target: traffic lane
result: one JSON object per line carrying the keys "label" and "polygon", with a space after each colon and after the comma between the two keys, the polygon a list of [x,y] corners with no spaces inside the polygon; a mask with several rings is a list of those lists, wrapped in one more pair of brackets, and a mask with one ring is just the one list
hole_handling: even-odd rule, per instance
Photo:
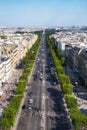
{"label": "traffic lane", "polygon": [[[18,129],[16,130],[25,130],[23,129],[28,130],[36,130],[40,129],[40,119],[39,112],[37,110],[33,109],[31,110],[30,110],[25,113],[27,115],[25,116],[24,117],[20,119],[22,124],[19,124]],[[21,115],[21,117],[22,117],[22,116]]]}
{"label": "traffic lane", "polygon": [[52,99],[51,101],[47,93],[47,88],[49,88],[49,84],[51,80],[50,75],[49,71],[50,73],[50,69],[51,65],[50,67],[48,57],[45,53],[44,57],[45,61],[44,60],[45,64],[45,72],[44,77],[46,81],[45,80],[46,93],[47,97],[46,95],[46,129],[49,130],[53,127],[54,123],[54,121],[52,121],[53,117],[51,116],[53,112],[52,109]]}
{"label": "traffic lane", "polygon": [[[51,114],[49,119],[51,120],[49,121],[49,125],[47,124],[47,126],[50,126],[50,128],[49,127],[46,128],[49,129],[53,127],[55,121],[55,116],[52,116],[52,111],[54,111],[54,110],[48,110],[49,112],[51,112]],[[47,109],[52,108],[52,103],[51,103],[51,100],[49,99],[49,102],[47,102],[46,106],[48,106],[48,108]],[[51,76],[48,76],[49,78],[51,78]],[[45,57],[47,59],[48,57]],[[47,78],[47,75],[45,76]],[[49,66],[49,64],[47,64]],[[53,121],[52,121],[53,118]],[[50,66],[51,67],[51,66]],[[50,103],[50,104],[49,103]],[[48,113],[48,112],[47,112]],[[48,115],[47,115],[48,116]],[[50,118],[51,118],[51,119]],[[51,126],[52,125],[52,126]]]}
{"label": "traffic lane", "polygon": [[52,120],[53,116],[52,105],[52,99],[51,101],[49,97],[47,97],[46,100],[46,129],[49,130],[52,128],[54,124],[53,125],[54,122]]}
{"label": "traffic lane", "polygon": [[[61,129],[62,128],[62,130],[68,130],[69,129],[69,126],[68,126],[69,120],[67,119],[67,114],[64,106],[64,103],[62,98],[63,98],[62,94],[61,94],[61,91],[57,89],[54,88],[54,86],[51,85],[51,86],[49,85],[49,86],[47,85],[47,91],[48,91],[48,94],[47,95],[48,95],[47,97],[49,98],[46,98],[46,107],[48,108],[46,109],[47,113],[49,113],[50,112],[50,116],[49,115],[47,117],[49,120],[48,120],[48,124],[50,124],[50,126],[46,128],[49,128],[49,130],[51,129],[49,128],[51,125],[52,124],[52,129],[55,124],[55,129]],[[59,120],[61,121],[58,123]],[[63,125],[63,128],[62,128],[62,125]],[[53,116],[52,113],[53,113]],[[47,109],[49,109],[47,110]]]}
{"label": "traffic lane", "polygon": [[[32,117],[31,113],[32,115],[32,110],[30,110],[26,109],[24,112],[22,109],[22,113],[24,113],[24,115],[20,114],[23,116],[21,116],[19,121],[18,128],[16,129],[21,130],[22,130],[26,129],[27,130],[27,127],[31,126],[32,127],[33,126],[32,123]],[[29,126],[27,125],[29,124]],[[27,105],[28,107],[28,104]],[[34,123],[34,120],[33,121]],[[29,122],[29,123],[28,123],[28,122]]]}
{"label": "traffic lane", "polygon": [[[39,111],[38,113],[37,108],[41,107],[38,105],[42,104],[40,102],[40,97],[39,96],[34,98],[33,96],[33,101],[34,101],[32,105],[33,107],[33,109],[32,110],[28,110],[24,111],[22,110],[22,114],[24,112],[24,115],[20,117],[19,125],[18,126],[18,130],[22,130],[27,129],[25,130],[31,129],[32,130],[33,128],[34,125],[36,127],[35,130],[37,130],[37,125],[39,128],[40,126],[40,120],[38,123],[39,118],[38,120],[39,116],[38,118],[39,114]],[[28,105],[28,100],[27,102],[26,99],[24,104],[26,104],[27,107]],[[29,98],[25,98],[27,99]],[[31,126],[32,128],[30,128]]]}
{"label": "traffic lane", "polygon": [[[56,119],[55,121],[56,113],[53,108],[54,108],[54,104],[55,105],[53,99],[54,98],[55,99],[57,95],[56,96],[56,92],[55,94],[53,90],[53,97],[50,97],[50,95],[48,91],[47,92],[46,105],[46,107],[47,117],[46,117],[48,121],[47,122],[47,128],[48,130],[52,129],[55,125]],[[52,86],[50,86],[49,82],[46,82],[46,87],[47,91],[49,88],[50,90]],[[53,87],[54,87],[54,86],[53,85]],[[55,106],[55,107],[56,107],[57,106]]]}
{"label": "traffic lane", "polygon": [[[37,126],[40,127],[40,124],[39,126],[40,122],[39,120],[39,124],[37,124],[38,122],[37,123],[38,119],[34,118],[37,116],[35,115],[39,115],[39,113],[37,114],[37,110],[36,112],[37,107],[41,107],[37,105],[39,104],[40,106],[41,102],[40,103],[41,99],[40,101],[41,98],[40,97],[41,89],[39,94],[37,90],[39,90],[38,86],[42,86],[40,85],[39,84],[39,79],[38,81],[31,81],[34,82],[30,84],[29,82],[30,86],[31,84],[31,90],[29,88],[29,91],[32,91],[34,94],[35,92],[35,94],[37,97],[37,94],[40,99],[36,99],[38,98],[36,97],[34,97],[34,103],[33,108],[30,113],[30,111],[28,111],[24,114],[26,115],[22,115],[25,116],[19,120],[21,120],[20,125],[22,122],[22,127],[17,129],[21,129],[22,130],[22,128],[27,130],[28,129],[34,129],[33,126],[35,126],[35,129],[38,129]],[[26,97],[24,105],[25,103],[27,107],[28,104],[28,98],[30,97]],[[38,69],[36,67],[38,67],[38,64],[37,66],[35,65],[35,71]],[[27,124],[25,122],[31,122]],[[33,80],[33,75],[32,78]],[[35,84],[33,83],[35,82]],[[23,111],[22,112],[23,114]]]}
{"label": "traffic lane", "polygon": [[[62,99],[62,95],[60,95],[61,93],[61,91],[58,95],[56,91],[55,93],[54,90],[52,90],[52,96],[50,96],[49,91],[47,95],[48,95],[46,99],[46,114],[47,112],[46,116],[47,114],[46,118],[47,122],[46,120],[47,125],[46,123],[47,129],[48,130],[49,130],[53,128],[58,129],[68,130],[68,126],[67,121],[69,120],[66,119],[67,115],[64,105],[64,103]],[[47,89],[52,89],[51,87],[47,87]],[[59,124],[58,121],[58,120],[60,120]],[[62,127],[63,124],[63,129]]]}
{"label": "traffic lane", "polygon": [[[42,107],[40,105],[41,105],[41,97],[40,96],[41,96],[41,85],[42,84],[40,80],[37,80],[37,81],[33,81],[32,87],[31,87],[31,90],[33,92],[33,99],[34,99],[34,103],[33,103],[34,105],[33,105],[33,115],[37,116],[38,117],[39,116],[39,111],[38,110]],[[35,122],[37,122],[37,123],[33,124],[35,126],[37,125],[38,127],[40,127],[40,121],[39,121],[39,125],[37,121],[39,120],[34,118]],[[37,113],[38,112],[38,114]],[[37,115],[38,115],[38,116]],[[36,124],[36,125],[35,124]],[[37,124],[38,124],[38,125]]]}
{"label": "traffic lane", "polygon": [[[47,104],[46,102],[47,109],[51,108],[50,112],[51,111],[51,113],[53,113],[52,112],[56,114],[53,114],[54,116],[51,115],[51,119],[53,119],[53,125],[51,129],[54,129],[59,130],[57,129],[64,130],[68,130],[69,128],[70,127],[66,124],[68,124],[67,115],[64,105],[62,93],[60,88],[55,85],[50,85],[49,88],[47,84],[47,89],[49,98],[48,103],[46,100]],[[50,57],[49,59],[48,56],[50,56],[50,53],[47,53],[47,57],[45,57],[47,62],[46,61],[47,65],[47,70],[49,67],[53,67],[52,58]],[[46,81],[49,82],[50,84],[50,82],[53,77],[53,75],[50,75],[50,72],[48,76],[48,71],[45,76],[47,78],[48,78],[50,79]],[[54,81],[58,83],[55,75],[54,78],[52,81],[52,84]],[[49,120],[49,124],[48,125],[52,124],[52,121]],[[50,93],[48,90],[48,89],[52,89]],[[58,120],[60,120],[60,123],[58,123]],[[48,119],[50,118],[48,117],[47,117]],[[49,128],[50,130],[49,126],[47,129]],[[49,103],[50,101],[50,105]]]}
{"label": "traffic lane", "polygon": [[53,119],[53,124],[55,120],[56,123],[55,124],[55,129],[56,129],[60,130],[58,129],[62,130],[60,129],[65,130],[69,130],[70,128],[68,124],[69,123],[69,119],[68,119],[66,110],[64,105],[63,98],[60,91],[54,88],[53,89],[53,85],[51,88],[47,88],[48,94],[49,92],[49,97],[50,99],[48,100],[52,100],[52,102],[51,106],[48,106],[52,108],[51,112],[52,111],[54,113],[56,113],[52,116],[51,114],[51,116]]}
{"label": "traffic lane", "polygon": [[[34,101],[33,110],[30,110],[30,115],[28,111],[28,114],[24,115],[23,116],[25,117],[21,117],[20,124],[22,124],[22,126],[17,128],[19,129],[17,130],[21,129],[20,130],[24,129],[28,130],[26,129],[33,129],[33,126],[38,127],[36,126],[40,127],[40,123],[39,122],[41,121],[37,122],[39,117],[39,116],[38,117],[37,119],[36,116],[36,115],[40,115],[39,113],[37,114],[37,110],[40,106],[38,106],[39,103],[39,105],[41,104],[41,100],[40,95],[36,92],[37,88],[39,91],[38,85],[39,87],[38,83],[37,86],[35,86],[36,82],[34,85],[34,83],[30,86],[32,86],[30,91],[32,91],[32,92],[35,96],[33,98]],[[30,97],[26,97],[24,105],[25,103],[26,105],[27,107],[28,105],[28,98]],[[30,122],[28,124],[24,123],[26,122]],[[33,116],[31,116],[31,111],[32,113]],[[38,103],[37,105],[37,101]],[[35,129],[37,129],[36,127]]]}
{"label": "traffic lane", "polygon": [[[38,130],[38,126],[40,129],[40,122],[39,113],[36,108],[36,101],[37,103],[36,99],[36,97],[34,101],[33,109],[29,111],[31,115],[32,113],[32,116],[29,115],[28,117],[27,128],[26,130],[32,130],[35,129],[33,130]],[[30,129],[30,128],[31,128],[32,129]]]}
{"label": "traffic lane", "polygon": [[[33,110],[32,114],[34,114],[32,116],[34,117],[30,117],[29,116],[29,120],[28,120],[30,123],[27,123],[32,126],[32,129],[30,130],[36,129],[34,130],[38,130],[39,126],[40,128],[39,114],[40,116],[39,111],[41,108],[40,103],[41,105],[41,101],[40,94],[41,96],[40,92],[41,94],[41,88],[40,90],[41,84],[39,84],[35,82],[32,86],[31,89],[31,90],[33,93],[33,99],[34,103],[33,101],[33,107],[32,112]],[[31,119],[32,118],[32,123],[31,125],[31,120],[30,122]]]}
{"label": "traffic lane", "polygon": [[[36,99],[36,101],[35,101],[35,106],[37,109],[41,109],[40,103],[41,104],[41,100],[40,100],[41,99],[41,85],[43,83],[39,82],[39,84],[36,81],[35,86],[32,86],[32,91],[33,91],[33,87],[35,87],[36,89],[35,89],[35,92],[34,92],[35,94],[33,95],[33,99]],[[35,93],[36,92],[36,93]]]}
{"label": "traffic lane", "polygon": [[[24,116],[23,114],[23,117],[20,118],[20,121],[18,126],[18,130],[20,130],[24,129],[22,130],[26,129],[27,130],[28,128],[31,129],[30,127],[34,128],[33,127],[33,126],[38,127],[36,126],[40,127],[40,122],[41,121],[37,122],[38,120],[37,116],[36,118],[37,112],[35,110],[36,108],[40,108],[41,101],[40,98],[41,100],[40,95],[41,91],[40,88],[38,88],[42,86],[41,85],[39,81],[38,79],[38,81],[34,81],[32,80],[30,84],[29,82],[29,89],[31,85],[31,89],[28,90],[27,94],[28,96],[29,92],[32,92],[34,97],[33,96],[34,103],[32,104],[33,106],[33,110],[30,110],[30,113],[32,113],[32,117],[29,113],[28,115],[29,111],[27,110],[28,113],[26,115],[26,112]],[[27,96],[25,100],[24,105],[25,103],[27,107],[28,105],[28,99],[31,97]],[[29,122],[27,124],[24,122]],[[23,113],[24,113],[23,109],[22,112]],[[38,91],[40,90],[40,92]],[[37,97],[38,95],[38,99]],[[38,114],[39,116],[39,113]]]}
{"label": "traffic lane", "polygon": [[[55,124],[55,115],[56,115],[55,111],[53,110],[54,104],[53,100],[51,100],[51,98],[50,98],[49,93],[47,94],[47,98],[46,98],[46,128],[47,128],[47,130],[49,130],[53,128]],[[46,89],[51,88],[51,86],[50,86],[50,82],[46,81]],[[47,77],[47,74],[45,74],[45,77]],[[50,77],[50,76],[49,77]],[[53,86],[54,87],[54,86]],[[46,90],[47,91],[47,90]],[[46,92],[47,93],[47,92]],[[54,93],[55,94],[55,93]],[[55,97],[54,98],[55,98]]]}
{"label": "traffic lane", "polygon": [[[48,94],[47,95],[49,96],[49,100],[47,101],[46,101],[47,110],[46,108],[47,114],[49,110],[49,112],[51,112],[50,118],[48,114],[47,116],[47,118],[48,122],[47,120],[48,124],[47,129],[51,130],[50,129],[51,124],[53,129],[55,129],[53,128],[58,129],[66,130],[70,129],[68,124],[69,122],[68,118],[66,118],[67,116],[66,110],[64,106],[63,98],[62,93],[60,88],[55,85],[48,85],[50,82],[46,81],[47,87]],[[52,77],[51,75],[47,76],[49,75],[47,74],[44,76],[46,77],[48,76],[49,78],[53,78]],[[60,120],[60,121],[58,124],[57,121]],[[52,117],[52,113],[54,113],[53,115]],[[51,110],[48,109],[51,108]],[[55,79],[56,81],[56,76]],[[47,100],[47,98],[45,99]],[[53,127],[54,126],[56,127]],[[48,82],[48,84],[47,83]]]}

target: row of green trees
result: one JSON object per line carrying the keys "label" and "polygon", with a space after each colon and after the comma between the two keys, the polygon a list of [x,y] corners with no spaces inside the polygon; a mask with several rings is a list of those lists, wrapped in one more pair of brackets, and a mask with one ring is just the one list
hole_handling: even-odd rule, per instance
{"label": "row of green trees", "polygon": [[41,34],[40,32],[38,39],[32,47],[28,52],[26,56],[22,59],[22,66],[24,70],[23,73],[18,82],[17,88],[15,89],[14,96],[11,101],[8,107],[4,110],[3,117],[1,121],[1,126],[3,130],[5,129],[6,130],[11,130],[9,129],[13,126],[16,119],[16,117],[18,113],[19,108],[22,100],[24,96],[24,93],[26,89],[26,85],[28,81],[28,77],[30,73],[34,63],[36,56],[41,40]]}
{"label": "row of green trees", "polygon": [[68,108],[70,112],[70,117],[71,115],[72,122],[74,126],[75,130],[78,130],[83,127],[86,128],[87,128],[87,116],[81,113],[79,109],[78,108],[77,100],[73,95],[73,89],[71,83],[70,85],[70,80],[69,76],[65,74],[64,63],[64,59],[59,49],[56,49],[55,51],[54,43],[52,39],[48,37],[50,36],[48,35],[47,34],[47,39],[49,46],[50,50],[53,60],[56,70],[58,78],[58,79],[60,82],[62,91],[64,95],[67,105]]}

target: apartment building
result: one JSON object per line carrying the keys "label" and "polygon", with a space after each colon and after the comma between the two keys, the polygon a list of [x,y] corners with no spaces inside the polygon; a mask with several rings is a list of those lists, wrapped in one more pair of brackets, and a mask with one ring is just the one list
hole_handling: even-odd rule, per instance
{"label": "apartment building", "polygon": [[13,71],[15,67],[18,62],[18,46],[14,44],[12,45],[10,45],[8,49],[9,56],[8,54],[8,56],[10,60],[11,64],[11,68],[10,68],[12,73],[12,71]]}
{"label": "apartment building", "polygon": [[4,62],[5,70],[4,78],[4,82],[8,82],[9,77],[12,73],[12,71],[11,67],[12,69],[11,64],[11,59],[9,58],[5,58]]}
{"label": "apartment building", "polygon": [[58,47],[61,51],[63,55],[65,51],[65,55],[66,63],[69,65],[76,76],[77,77],[78,77],[81,83],[85,85],[83,86],[87,86],[87,48],[86,50],[87,46],[87,32],[85,31],[80,31],[79,29],[79,32],[75,31],[70,30],[72,31],[68,32],[70,31],[64,31],[58,32],[50,36],[51,37],[54,39],[56,47]]}
{"label": "apartment building", "polygon": [[60,39],[56,39],[55,42],[56,47],[59,48],[63,55],[65,55],[65,43],[61,41],[58,40]]}
{"label": "apartment building", "polygon": [[71,45],[66,45],[65,49],[65,53],[66,63],[70,66],[74,73],[79,79],[82,84],[86,86],[87,86],[87,49],[83,47],[79,46],[74,46],[74,47]]}
{"label": "apartment building", "polygon": [[78,59],[78,65],[79,63],[78,68],[78,72],[80,73],[78,73],[82,81],[87,88],[87,48],[84,48],[84,50],[83,48],[79,54]]}
{"label": "apartment building", "polygon": [[5,75],[5,69],[4,60],[3,62],[1,56],[0,58],[0,85],[1,87],[4,81]]}
{"label": "apartment building", "polygon": [[19,62],[23,57],[25,57],[28,50],[26,46],[26,42],[24,41],[20,42],[20,44],[18,46],[18,58]]}
{"label": "apartment building", "polygon": [[0,85],[1,87],[3,83],[8,81],[9,77],[10,74],[11,76],[11,63],[9,58],[2,56],[0,58]]}
{"label": "apartment building", "polygon": [[20,35],[15,35],[13,34],[11,35],[12,34],[8,35],[7,39],[4,40],[4,39],[0,41],[0,57],[1,55],[0,64],[0,88],[4,82],[7,82],[13,71],[17,64],[19,64],[20,60],[25,56],[26,56],[27,51],[30,49],[35,42],[37,40],[38,36],[34,34]]}

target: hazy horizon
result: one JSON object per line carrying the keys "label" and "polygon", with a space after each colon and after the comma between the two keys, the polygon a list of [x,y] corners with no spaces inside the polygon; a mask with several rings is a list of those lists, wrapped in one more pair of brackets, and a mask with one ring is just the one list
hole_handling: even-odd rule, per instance
{"label": "hazy horizon", "polygon": [[42,0],[44,1],[38,0],[13,0],[15,1],[9,0],[1,0],[0,3],[0,26],[11,27],[36,27],[61,26],[87,26],[87,0],[71,0],[73,1],[67,0]]}

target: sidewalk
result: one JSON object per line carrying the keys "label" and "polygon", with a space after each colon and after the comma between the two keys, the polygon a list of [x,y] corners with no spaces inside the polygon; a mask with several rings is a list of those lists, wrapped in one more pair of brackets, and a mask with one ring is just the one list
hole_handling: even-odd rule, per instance
{"label": "sidewalk", "polygon": [[[21,69],[17,70],[19,69],[14,69],[14,70],[11,76],[9,77],[8,82],[2,84],[4,85],[1,87],[1,91],[3,91],[3,93],[0,97],[0,117],[1,118],[4,110],[8,105],[10,101],[11,98],[14,94],[13,90],[16,88],[16,85],[19,79],[23,72],[23,70]],[[6,100],[9,99],[8,101]],[[1,111],[2,110],[3,108],[3,111]],[[3,104],[4,104],[4,105],[3,106]]]}
{"label": "sidewalk", "polygon": [[6,91],[11,89],[12,87],[16,86],[17,83],[19,79],[23,72],[23,69],[14,69],[11,75],[6,83],[3,83],[2,90]]}
{"label": "sidewalk", "polygon": [[[79,109],[82,113],[87,115],[87,88],[84,87],[79,85],[77,86],[73,85],[73,92],[75,97],[77,98],[78,106]],[[69,66],[67,66],[66,70],[68,75],[70,76],[71,84],[72,82],[73,79],[71,78],[75,77],[76,78],[73,72]],[[78,79],[79,78],[75,79],[78,80]]]}

